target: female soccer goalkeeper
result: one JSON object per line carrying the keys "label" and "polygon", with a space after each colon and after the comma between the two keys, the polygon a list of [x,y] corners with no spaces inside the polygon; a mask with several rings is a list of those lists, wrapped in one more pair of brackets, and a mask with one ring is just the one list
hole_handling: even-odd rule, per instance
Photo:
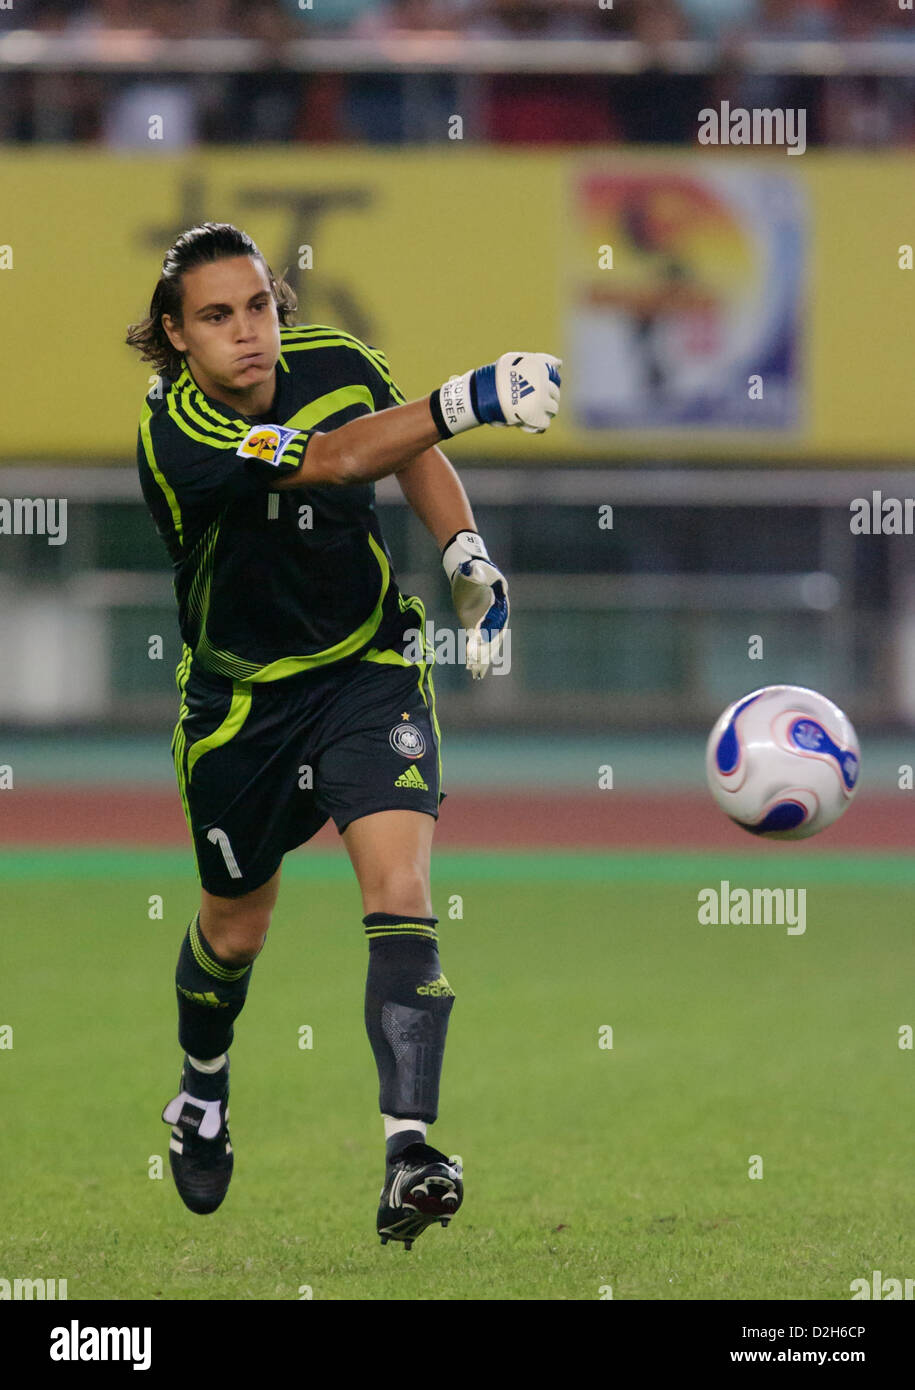
{"label": "female soccer goalkeeper", "polygon": [[453,992],[441,971],[429,881],[431,840],[440,800],[439,734],[428,659],[415,660],[416,629],[425,634],[424,605],[398,589],[373,503],[374,481],[392,473],[440,548],[474,678],[497,660],[509,616],[508,583],[488,556],[462,485],[437,443],[485,423],[542,433],[559,409],[559,359],[544,354],[511,352],[406,404],[382,352],[333,327],[294,324],[296,299],[243,230],[209,222],[183,233],[168,251],[146,318],[129,329],[127,339],[159,373],[141,411],[137,460],[144,496],[173,563],[183,654],[177,673],[181,706],[172,751],[201,881],[201,903],[180,948],[176,974],[180,1046],[185,1052],[179,1094],[162,1113],[172,1130],[169,1161],[180,1196],[192,1211],[209,1214],[223,1202],[234,1166],[228,1128],[229,1048],[278,895],[282,857],[334,819],[359,881],[369,953],[364,1017],[379,1075],[387,1166],[376,1225],[381,1238],[411,1243],[434,1220],[446,1225],[463,1200],[462,1169],[424,1141],[437,1116],[440,1075]]}

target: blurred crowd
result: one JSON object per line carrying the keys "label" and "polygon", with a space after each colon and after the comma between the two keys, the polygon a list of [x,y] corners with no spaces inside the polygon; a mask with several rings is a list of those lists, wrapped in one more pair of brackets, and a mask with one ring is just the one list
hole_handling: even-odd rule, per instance
{"label": "blurred crowd", "polygon": [[673,38],[714,38],[747,34],[769,38],[892,37],[911,30],[911,19],[895,0],[15,0],[16,26],[49,30],[134,29],[178,36],[242,36],[279,39],[310,33],[340,36],[368,36],[400,30],[449,32],[477,37],[531,36],[588,38],[612,35],[653,40]]}
{"label": "blurred crowd", "polygon": [[0,12],[0,36],[13,27],[68,37],[94,35],[126,46],[137,33],[166,38],[247,38],[278,46],[295,39],[347,38],[393,45],[412,34],[477,39],[640,40],[650,53],[670,40],[699,39],[715,43],[714,59],[706,71],[673,74],[651,63],[641,72],[594,76],[510,72],[470,77],[456,73],[298,72],[277,64],[245,72],[169,73],[104,75],[72,67],[40,73],[0,70],[0,139],[7,142],[88,141],[115,147],[147,146],[149,112],[163,116],[163,146],[178,149],[201,142],[335,142],[429,143],[447,138],[449,116],[464,113],[467,139],[505,143],[694,142],[698,109],[725,99],[738,106],[803,106],[808,112],[808,143],[875,146],[915,140],[915,80],[904,76],[770,76],[741,73],[736,57],[747,40],[786,42],[815,39],[909,43],[915,38],[915,14],[894,0],[15,0],[14,11]]}

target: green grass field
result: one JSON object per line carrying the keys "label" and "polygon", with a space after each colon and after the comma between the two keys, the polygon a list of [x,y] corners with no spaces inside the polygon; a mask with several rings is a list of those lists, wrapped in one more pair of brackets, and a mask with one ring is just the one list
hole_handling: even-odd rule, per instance
{"label": "green grass field", "polygon": [[[433,865],[443,968],[456,992],[437,1123],[428,1138],[465,1162],[466,1203],[448,1231],[433,1226],[411,1250],[379,1244],[373,1228],[384,1163],[375,1067],[361,1018],[367,952],[356,885],[342,856],[307,851],[288,857],[283,892],[233,1044],[232,1133],[237,1169],[224,1207],[207,1219],[187,1213],[172,1188],[161,1109],[179,1079],[172,970],[195,899],[195,879],[186,853],[45,852],[0,855],[3,896],[1,1024],[13,1026],[13,1047],[0,1051],[4,1216],[0,1233],[0,1277],[67,1278],[70,1299],[297,1299],[306,1285],[315,1299],[598,1300],[611,1285],[613,1299],[848,1299],[853,1278],[915,1275],[911,1125],[914,1052],[898,1048],[898,1028],[915,1022],[911,973],[913,865],[898,857],[775,857],[439,853]],[[725,877],[733,884],[807,887],[807,932],[790,937],[783,926],[699,926],[696,893]],[[163,896],[164,921],[148,919],[149,895]],[[463,919],[447,919],[449,896],[462,895]],[[298,1048],[301,1025],[313,1028],[313,1049]],[[763,1179],[748,1177],[751,1155],[763,1157]],[[601,1026],[613,1027],[613,1049],[598,1047]],[[153,1155],[162,1157],[164,1177],[148,1176]]]}

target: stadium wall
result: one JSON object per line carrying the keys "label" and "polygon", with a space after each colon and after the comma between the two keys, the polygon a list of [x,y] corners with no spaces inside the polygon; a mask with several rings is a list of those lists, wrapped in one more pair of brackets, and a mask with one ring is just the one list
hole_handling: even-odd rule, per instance
{"label": "stadium wall", "polygon": [[[909,385],[908,310],[915,290],[904,247],[915,223],[915,191],[908,155],[807,153],[801,160],[773,150],[556,152],[463,149],[446,151],[227,149],[129,159],[103,152],[7,149],[0,153],[0,179],[17,193],[4,210],[4,305],[8,344],[0,449],[1,461],[129,462],[148,372],[123,344],[125,325],[145,313],[164,249],[181,230],[202,219],[240,222],[298,287],[302,322],[332,323],[383,349],[407,398],[514,345],[557,352],[565,360],[564,411],[548,435],[529,444],[523,462],[652,461],[882,463],[907,459],[915,432],[915,399]],[[492,429],[454,443],[452,453],[511,463],[518,458],[518,440]]]}

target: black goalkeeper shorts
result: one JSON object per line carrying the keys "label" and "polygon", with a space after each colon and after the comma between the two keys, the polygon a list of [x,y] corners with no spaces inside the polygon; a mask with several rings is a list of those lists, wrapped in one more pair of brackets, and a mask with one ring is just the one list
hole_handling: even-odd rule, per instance
{"label": "black goalkeeper shorts", "polygon": [[211,894],[233,898],[253,891],[271,878],[286,852],[310,839],[331,817],[341,834],[353,820],[382,810],[407,809],[437,817],[442,794],[439,733],[430,668],[426,663],[406,664],[395,652],[380,653],[383,658],[340,663],[273,682],[255,683],[229,679],[200,668],[188,653],[178,675],[183,697],[172,746],[179,787],[195,849],[201,885]]}

